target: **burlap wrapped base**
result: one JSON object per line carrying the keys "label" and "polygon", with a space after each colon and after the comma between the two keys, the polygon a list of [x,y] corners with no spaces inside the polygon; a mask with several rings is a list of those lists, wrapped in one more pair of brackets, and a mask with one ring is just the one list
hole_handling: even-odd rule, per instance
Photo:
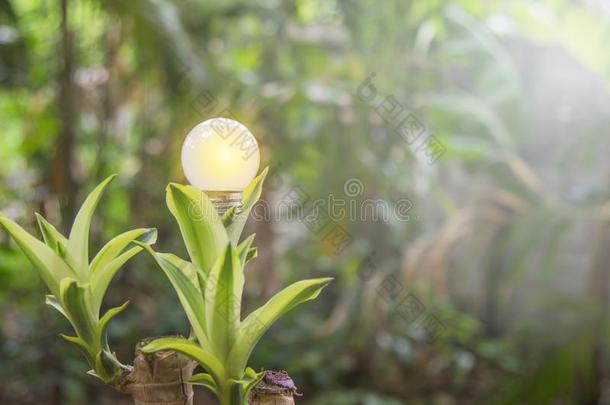
{"label": "burlap wrapped base", "polygon": [[[125,371],[120,384],[117,388],[122,392],[132,396],[136,405],[193,405],[193,387],[188,383],[198,363],[183,355],[172,351],[160,352],[146,355],[138,349],[156,338],[149,338],[139,343],[136,348],[136,355],[132,369]],[[286,372],[266,371],[263,379],[251,392],[248,399],[248,405],[295,405],[294,396],[298,395],[296,386]]]}
{"label": "burlap wrapped base", "polygon": [[296,386],[292,380],[286,372],[266,371],[265,376],[261,382],[254,387],[250,394],[248,401],[249,405],[295,405],[294,395],[298,395]]}
{"label": "burlap wrapped base", "polygon": [[197,365],[193,360],[181,354],[174,352],[158,352],[146,356],[138,350],[152,339],[149,339],[138,344],[132,371],[125,375],[119,389],[133,397],[135,405],[193,405],[193,387],[187,383]]}

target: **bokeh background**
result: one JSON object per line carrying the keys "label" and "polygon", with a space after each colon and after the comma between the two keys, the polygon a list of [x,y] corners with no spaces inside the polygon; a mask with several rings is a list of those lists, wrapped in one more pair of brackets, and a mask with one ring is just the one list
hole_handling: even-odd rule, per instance
{"label": "bokeh background", "polygon": [[[260,141],[263,165],[272,168],[262,199],[272,210],[287,198],[300,197],[304,210],[314,200],[342,199],[359,207],[367,201],[368,216],[332,216],[324,227],[274,215],[250,221],[247,233],[256,232],[259,256],[247,269],[246,306],[251,311],[288,282],[316,276],[333,276],[337,279],[319,298],[289,315],[268,333],[250,361],[253,366],[289,370],[304,394],[299,404],[610,404],[609,316],[610,250],[610,4],[604,0],[419,1],[411,0],[228,0],[0,0],[0,210],[35,233],[34,212],[40,212],[66,232],[83,198],[97,182],[113,172],[120,175],[103,200],[94,222],[92,243],[95,249],[118,233],[139,226],[157,226],[160,233],[157,249],[187,256],[176,225],[165,206],[164,189],[169,181],[185,182],[178,157],[184,136],[196,123],[215,116],[235,117],[249,127]],[[45,288],[32,267],[5,233],[0,231],[0,404],[126,404],[130,401],[86,375],[85,360],[57,336],[70,328],[44,301]],[[115,278],[104,305],[114,306],[131,299],[130,308],[110,324],[111,345],[125,363],[131,361],[134,344],[143,337],[189,331],[172,287],[149,257],[139,256]],[[372,213],[395,208],[402,201],[409,209],[380,218]],[[207,394],[198,390],[200,404]]]}

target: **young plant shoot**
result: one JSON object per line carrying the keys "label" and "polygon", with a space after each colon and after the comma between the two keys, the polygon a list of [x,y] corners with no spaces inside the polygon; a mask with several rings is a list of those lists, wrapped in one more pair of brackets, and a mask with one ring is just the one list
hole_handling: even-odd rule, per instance
{"label": "young plant shoot", "polygon": [[[141,376],[151,374],[137,364],[150,365],[138,355],[133,367],[121,364],[109,347],[106,334],[109,321],[126,308],[127,302],[100,315],[102,301],[113,277],[126,262],[143,250],[149,252],[168,278],[177,294],[191,327],[191,338],[168,337],[148,339],[138,347],[138,353],[152,356],[159,352],[177,352],[197,362],[206,371],[192,376],[188,383],[206,387],[218,397],[222,405],[245,405],[249,392],[264,377],[247,366],[252,351],[262,336],[279,317],[302,303],[316,298],[331,279],[321,278],[296,282],[278,293],[264,305],[242,319],[241,302],[245,282],[244,267],[257,254],[252,245],[254,234],[238,243],[250,211],[261,195],[262,184],[267,173],[266,169],[243,190],[242,205],[229,208],[221,216],[208,196],[192,186],[170,184],[167,189],[167,205],[178,223],[190,257],[190,262],[171,254],[155,252],[150,246],[156,241],[156,229],[142,228],[123,233],[106,244],[93,259],[89,260],[89,233],[92,216],[106,187],[115,177],[110,177],[93,190],[78,213],[70,234],[67,238],[41,216],[36,215],[43,240],[35,238],[10,219],[0,215],[0,225],[5,228],[38,271],[51,293],[45,301],[62,314],[72,325],[76,336],[61,335],[65,340],[78,346],[84,354],[91,368],[88,373],[119,390],[132,394],[136,403],[163,403],[151,398],[147,388],[159,382],[141,381]],[[182,370],[177,380],[170,375],[168,382],[156,386],[170,386],[180,394],[185,393]],[[179,364],[191,375],[192,367],[177,358],[170,364]],[[180,403],[192,403],[192,392]]]}
{"label": "young plant shoot", "polygon": [[[111,176],[96,187],[86,200],[77,215],[68,238],[62,235],[57,229],[37,213],[37,220],[44,243],[28,233],[14,222],[0,214],[0,223],[12,237],[37,270],[51,293],[46,296],[46,303],[56,309],[71,323],[76,336],[61,335],[65,340],[78,346],[84,354],[91,368],[90,374],[115,387],[120,383],[120,377],[130,368],[120,363],[109,347],[106,334],[109,321],[126,308],[128,302],[101,315],[100,311],[103,298],[113,277],[125,263],[156,240],[157,234],[155,229],[142,228],[126,232],[114,238],[100,250],[93,260],[89,261],[89,231],[93,214],[106,187],[116,176]],[[139,246],[133,245],[137,241]]]}
{"label": "young plant shoot", "polygon": [[207,372],[194,375],[189,382],[209,388],[219,399],[222,405],[240,405],[245,403],[249,392],[264,375],[246,366],[256,344],[272,324],[281,316],[302,303],[316,298],[332,278],[319,278],[296,282],[275,295],[263,306],[241,319],[241,301],[244,285],[244,268],[248,261],[256,256],[256,250],[251,247],[255,235],[250,236],[238,243],[246,220],[252,208],[259,198],[267,168],[244,189],[241,210],[233,207],[220,216],[211,201],[205,193],[191,186],[170,184],[167,190],[167,205],[178,223],[191,260],[186,261],[172,254],[158,253],[145,243],[135,242],[150,253],[173,285],[191,326],[191,339],[161,338],[153,341],[141,349],[144,353],[172,350],[182,353],[196,361]]}

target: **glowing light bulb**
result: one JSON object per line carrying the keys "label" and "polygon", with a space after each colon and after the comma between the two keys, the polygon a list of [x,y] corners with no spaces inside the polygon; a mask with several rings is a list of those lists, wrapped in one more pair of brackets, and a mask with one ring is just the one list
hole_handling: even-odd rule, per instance
{"label": "glowing light bulb", "polygon": [[260,160],[259,148],[256,140],[251,132],[242,124],[234,120],[226,118],[213,118],[200,123],[189,132],[184,142],[182,150],[182,164],[185,175],[190,183],[202,191],[223,192],[240,192],[251,182],[258,172]]}

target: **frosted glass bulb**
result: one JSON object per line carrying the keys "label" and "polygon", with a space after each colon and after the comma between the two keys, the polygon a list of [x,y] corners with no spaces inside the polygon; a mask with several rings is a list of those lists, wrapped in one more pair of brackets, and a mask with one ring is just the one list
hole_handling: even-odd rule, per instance
{"label": "frosted glass bulb", "polygon": [[189,132],[184,142],[182,150],[182,164],[186,178],[194,186],[203,191],[242,191],[252,180],[258,172],[260,160],[259,148],[256,140],[251,132],[242,124],[234,120],[223,118],[213,118],[200,123]]}

